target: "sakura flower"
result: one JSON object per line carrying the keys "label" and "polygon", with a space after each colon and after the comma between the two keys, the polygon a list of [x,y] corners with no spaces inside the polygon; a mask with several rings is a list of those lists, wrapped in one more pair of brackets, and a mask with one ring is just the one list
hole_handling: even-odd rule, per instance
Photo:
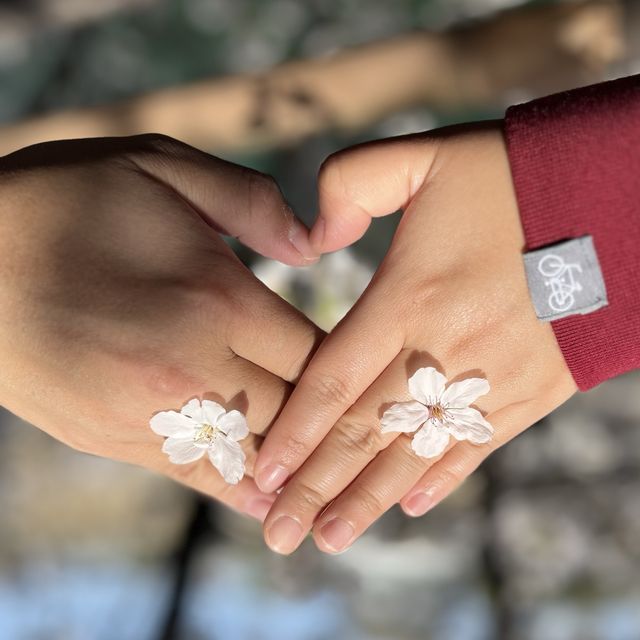
{"label": "sakura flower", "polygon": [[167,438],[162,447],[162,451],[168,455],[170,461],[176,464],[188,464],[201,458],[206,452],[212,465],[218,470],[227,483],[236,484],[243,478],[245,470],[245,455],[239,443],[249,432],[245,416],[237,410],[227,411],[220,405],[214,401],[193,399],[184,406],[179,413],[175,411],[163,411],[156,414],[150,420],[151,429],[157,434]]}
{"label": "sakura flower", "polygon": [[394,432],[415,433],[412,442],[412,448],[419,455],[426,458],[436,457],[444,451],[451,435],[457,440],[467,440],[475,444],[482,444],[491,440],[494,430],[479,411],[469,406],[479,397],[489,392],[490,388],[488,381],[482,378],[470,378],[449,384],[445,389],[447,378],[431,366],[417,370],[408,382],[409,392],[414,401],[396,403],[383,414],[381,421],[381,429],[383,433]]}

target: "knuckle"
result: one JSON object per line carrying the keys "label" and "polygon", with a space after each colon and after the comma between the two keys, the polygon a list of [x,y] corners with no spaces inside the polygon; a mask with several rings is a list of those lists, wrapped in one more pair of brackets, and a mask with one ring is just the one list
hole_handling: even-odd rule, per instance
{"label": "knuckle", "polygon": [[426,278],[414,278],[415,282],[411,288],[405,290],[403,302],[404,312],[408,317],[413,318],[413,325],[415,329],[424,331],[424,324],[427,319],[433,322],[433,308],[452,308],[455,304],[455,293],[451,293],[448,284],[450,276],[447,272],[438,273],[434,271]]}
{"label": "knuckle", "polygon": [[321,509],[327,504],[328,500],[321,490],[308,481],[302,480],[298,480],[295,486],[293,499],[299,510],[308,511],[317,511]]}
{"label": "knuckle", "polygon": [[117,167],[130,170],[137,175],[156,178],[160,175],[173,175],[175,164],[179,151],[179,143],[171,138],[162,134],[141,134],[127,139],[124,153],[111,159]]}
{"label": "knuckle", "polygon": [[194,314],[206,314],[204,315],[216,314],[216,318],[220,312],[227,308],[234,296],[230,288],[223,281],[211,279],[203,282],[191,282],[186,285],[182,292],[183,300],[181,301],[189,317]]}
{"label": "knuckle", "polygon": [[227,342],[230,334],[241,333],[247,327],[242,323],[232,321],[246,315],[247,303],[231,284],[233,275],[229,273],[229,277],[222,277],[218,279],[204,279],[198,283],[192,283],[182,291],[181,306],[181,321],[189,327],[188,331],[192,333],[194,328],[205,329],[205,333],[200,335],[207,335],[205,326],[210,330],[213,317],[219,330],[210,337],[212,341],[224,341],[226,332]]}
{"label": "knuckle", "polygon": [[340,450],[351,452],[371,458],[375,456],[382,448],[382,435],[377,426],[363,416],[361,418],[356,412],[348,412],[336,425],[336,437]]}
{"label": "knuckle", "polygon": [[473,353],[477,351],[479,346],[483,343],[483,336],[473,329],[469,332],[462,331],[454,335],[449,334],[440,347],[443,361],[452,363],[459,362],[464,355]]}
{"label": "knuckle", "polygon": [[155,176],[165,176],[160,179],[164,181],[166,176],[170,176],[172,184],[178,185],[185,190],[189,187],[180,180],[180,173],[177,169],[182,161],[188,160],[192,161],[198,157],[199,152],[186,144],[167,135],[159,133],[149,133],[130,137],[128,141],[127,153],[122,157],[138,171]]}
{"label": "knuckle", "polygon": [[281,193],[280,188],[276,180],[272,175],[256,171],[251,171],[252,187],[258,191],[256,192],[261,192],[267,196],[276,196],[280,197]]}
{"label": "knuckle", "polygon": [[411,292],[407,297],[405,302],[413,316],[410,316],[418,318],[422,321],[428,310],[433,309],[433,302],[438,293],[439,287],[438,283],[432,279],[420,282]]}
{"label": "knuckle", "polygon": [[251,170],[248,171],[249,214],[253,216],[264,216],[266,211],[278,205],[285,205],[280,188],[276,180],[270,175]]}
{"label": "knuckle", "polygon": [[377,517],[386,510],[383,497],[378,494],[371,488],[367,485],[363,484],[354,489],[353,498],[355,504],[357,504],[360,509],[369,515]]}
{"label": "knuckle", "polygon": [[349,406],[352,400],[351,383],[344,378],[334,374],[325,375],[324,375],[317,380],[315,388],[315,394],[320,406]]}
{"label": "knuckle", "polygon": [[[151,399],[164,398],[163,402],[180,406],[183,401],[195,390],[206,384],[206,377],[184,354],[193,354],[195,347],[186,341],[175,341],[171,349],[160,349],[159,343],[147,342],[131,348],[129,354],[118,354],[113,357],[112,363],[119,372],[119,389],[121,393],[132,384]],[[141,412],[136,411],[135,416],[125,415],[114,421],[117,425],[124,423],[137,432],[139,425],[146,423],[146,416]]]}
{"label": "knuckle", "polygon": [[433,482],[436,486],[445,487],[455,487],[461,484],[468,475],[463,462],[454,462],[445,466],[443,465],[441,469],[439,469]]}
{"label": "knuckle", "polygon": [[179,141],[165,134],[159,133],[146,133],[134,137],[133,140],[137,142],[141,149],[146,149],[158,153],[174,153],[184,149],[185,145]]}
{"label": "knuckle", "polygon": [[147,366],[141,365],[132,367],[138,370],[141,379],[144,385],[153,396],[160,396],[178,400],[187,396],[190,389],[197,388],[198,384],[202,384],[202,380],[197,378],[184,367],[178,365],[153,362]]}
{"label": "knuckle", "polygon": [[282,456],[282,461],[286,464],[290,464],[297,460],[304,459],[311,453],[311,446],[296,434],[289,434],[286,438],[284,445],[284,448]]}

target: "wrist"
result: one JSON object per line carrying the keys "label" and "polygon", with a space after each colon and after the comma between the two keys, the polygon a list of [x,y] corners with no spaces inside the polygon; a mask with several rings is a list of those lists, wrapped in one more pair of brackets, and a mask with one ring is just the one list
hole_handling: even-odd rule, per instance
{"label": "wrist", "polygon": [[640,77],[636,76],[555,95],[511,108],[507,112],[505,126],[512,172],[528,250],[554,246],[558,243],[585,237],[592,238],[595,255],[601,268],[608,303],[582,315],[573,315],[555,320],[551,324],[570,371],[581,390],[586,390],[610,378],[640,366],[640,355],[638,330],[640,315],[640,260],[637,248],[640,244],[640,216],[638,212],[640,160],[636,145],[629,143],[639,136],[640,108]]}

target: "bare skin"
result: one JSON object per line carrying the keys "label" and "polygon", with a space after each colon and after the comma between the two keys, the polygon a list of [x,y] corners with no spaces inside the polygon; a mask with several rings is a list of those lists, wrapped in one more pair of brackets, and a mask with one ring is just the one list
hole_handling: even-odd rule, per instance
{"label": "bare skin", "polygon": [[[363,296],[317,351],[262,446],[256,464],[256,480],[264,491],[274,491],[288,481],[264,521],[265,538],[272,550],[290,554],[311,529],[319,549],[333,554],[349,547],[386,509],[399,502],[408,515],[423,515],[459,485],[488,455],[568,399],[577,390],[549,324],[538,321],[529,297],[522,260],[524,242],[500,123],[449,130],[388,140],[349,149],[328,158],[319,176],[320,213],[310,239],[320,253],[349,245],[363,234],[372,219],[403,208],[403,217],[389,251]],[[417,368],[431,365],[453,380],[477,375],[488,378],[492,390],[475,403],[496,430],[492,441],[482,446],[453,440],[439,460],[417,457],[406,434],[380,433],[380,416],[391,403],[408,400],[407,379]]]}
{"label": "bare skin", "polygon": [[145,466],[192,487],[240,511],[263,519],[275,495],[261,492],[249,476],[229,487],[206,459],[186,466],[171,465],[160,449],[163,440],[148,428],[149,417],[158,410],[179,409],[190,397],[209,398],[245,412],[252,434],[244,442],[250,472],[262,433],[270,426],[323,334],[312,323],[261,284],[238,260],[217,232],[222,229],[263,254],[294,265],[306,265],[315,259],[306,228],[294,219],[274,182],[264,175],[238,167],[161,136],[61,142],[35,146],[0,159],[0,404],[77,450]]}

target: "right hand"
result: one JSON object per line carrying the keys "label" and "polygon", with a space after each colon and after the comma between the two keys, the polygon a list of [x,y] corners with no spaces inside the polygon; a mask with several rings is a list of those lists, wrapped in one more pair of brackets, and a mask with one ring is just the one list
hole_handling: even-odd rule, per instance
{"label": "right hand", "polygon": [[[399,502],[411,516],[421,515],[450,493],[494,451],[566,401],[577,389],[550,324],[537,319],[527,284],[522,257],[525,241],[515,196],[501,122],[453,128],[368,143],[334,154],[325,164],[319,178],[320,216],[311,236],[320,252],[333,251],[360,238],[373,218],[403,208],[402,219],[386,255],[363,295],[318,349],[261,448],[256,466],[257,484],[265,491],[276,490],[289,478],[265,521],[265,538],[273,550],[290,554],[312,528],[319,549],[332,553],[344,550],[390,507]],[[453,382],[465,381],[454,395],[455,405],[441,404],[443,377],[425,372],[410,394],[407,380],[425,367],[433,367]],[[407,401],[413,403],[396,431],[383,431],[381,418],[390,406]],[[480,382],[466,388],[469,379],[480,377],[491,383],[489,393]],[[424,420],[427,405],[436,409],[440,418]],[[487,415],[485,419],[469,403]]]}
{"label": "right hand", "polygon": [[206,458],[185,466],[170,464],[161,449],[162,439],[151,431],[148,420],[155,411],[180,408],[190,397],[207,397],[245,412],[252,434],[242,442],[250,474],[260,436],[272,423],[322,335],[312,323],[258,281],[236,257],[216,231],[223,230],[264,255],[295,265],[310,263],[315,257],[309,246],[307,230],[291,214],[274,182],[262,174],[224,162],[163,136],[59,142],[33,146],[0,159],[0,404],[77,450],[150,468],[218,499],[236,509],[262,519],[275,497],[261,492],[248,476],[235,486],[227,485]]}

